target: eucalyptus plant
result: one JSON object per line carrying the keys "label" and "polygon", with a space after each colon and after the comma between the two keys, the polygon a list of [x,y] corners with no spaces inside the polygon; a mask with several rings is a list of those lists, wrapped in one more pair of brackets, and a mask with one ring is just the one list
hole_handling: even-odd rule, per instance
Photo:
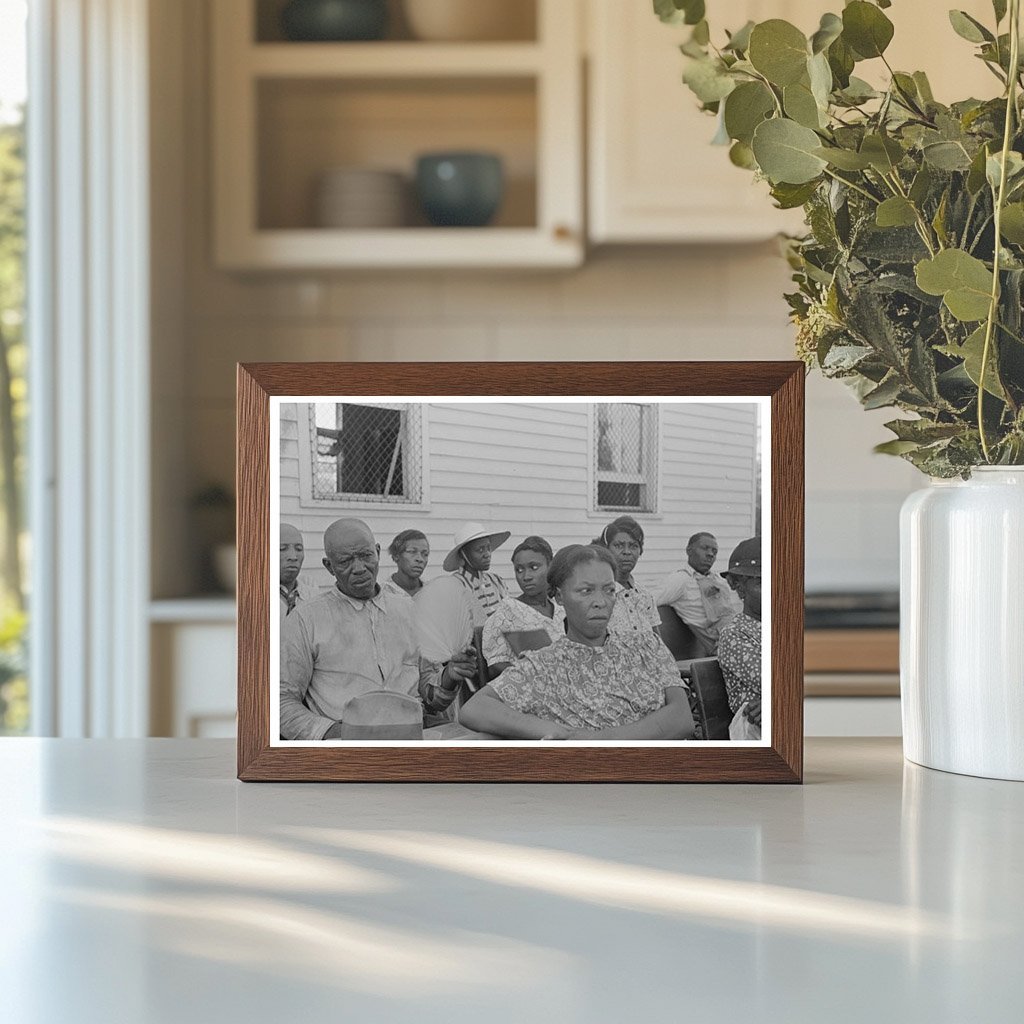
{"label": "eucalyptus plant", "polygon": [[[1021,128],[1020,0],[993,0],[993,24],[985,25],[962,11],[949,11],[950,27],[970,45],[998,83],[998,96],[938,103],[924,72],[893,70],[885,56],[895,30],[885,12],[891,0],[851,0],[839,14],[825,13],[811,36],[783,19],[749,22],[714,45],[703,0],[654,0],[655,13],[665,22],[691,26],[683,78],[706,112],[718,118],[717,142],[729,145],[730,160],[767,181],[779,208],[803,207],[808,232],[785,243],[797,291],[786,296],[797,331],[797,350],[808,366],[850,385],[866,409],[893,407],[911,415],[886,424],[896,437],[876,450],[903,457],[933,477],[969,476],[972,467],[984,464],[1024,464],[1024,135]],[[888,87],[878,91],[854,73],[864,61],[880,61],[887,73]]]}

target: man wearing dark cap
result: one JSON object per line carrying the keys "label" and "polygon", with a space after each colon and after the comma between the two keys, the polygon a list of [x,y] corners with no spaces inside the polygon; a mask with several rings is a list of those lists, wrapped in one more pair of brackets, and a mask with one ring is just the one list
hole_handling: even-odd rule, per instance
{"label": "man wearing dark cap", "polygon": [[721,631],[718,648],[718,657],[725,681],[730,708],[734,717],[745,704],[745,716],[749,723],[756,728],[757,736],[751,738],[760,738],[761,702],[761,538],[755,537],[741,542],[734,550],[730,558],[727,572],[743,605],[742,612],[730,621]]}

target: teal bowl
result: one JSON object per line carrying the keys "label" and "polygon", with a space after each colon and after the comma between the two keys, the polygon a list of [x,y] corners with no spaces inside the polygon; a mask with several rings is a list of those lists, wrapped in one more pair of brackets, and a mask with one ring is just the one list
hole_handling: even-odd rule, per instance
{"label": "teal bowl", "polygon": [[418,159],[416,169],[416,191],[425,215],[432,225],[446,227],[481,227],[491,222],[500,207],[504,194],[504,173],[502,159],[495,154],[476,152],[427,153]]}
{"label": "teal bowl", "polygon": [[387,0],[290,0],[281,13],[281,25],[286,38],[293,41],[366,41],[382,39],[386,31],[388,20]]}

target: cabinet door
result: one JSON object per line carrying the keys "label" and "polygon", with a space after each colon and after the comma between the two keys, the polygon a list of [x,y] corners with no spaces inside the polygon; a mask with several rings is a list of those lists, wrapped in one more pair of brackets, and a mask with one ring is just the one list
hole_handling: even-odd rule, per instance
{"label": "cabinet door", "polygon": [[[677,47],[688,35],[688,27],[662,25],[654,15],[650,0],[586,0],[591,35],[589,53],[589,231],[592,242],[699,242],[766,238],[780,231],[799,232],[804,224],[799,211],[776,211],[767,195],[767,186],[729,162],[726,148],[709,145],[717,127],[714,119],[699,112],[695,99],[681,81],[684,61]],[[998,83],[974,56],[974,47],[954,34],[945,8],[931,0],[901,0],[886,11],[897,29],[887,57],[896,69],[927,71],[937,98],[943,101],[998,95]],[[749,19],[786,18],[811,35],[825,11],[841,12],[844,3],[825,0],[709,0],[707,7],[713,38],[721,39],[724,28],[737,29]],[[990,27],[993,20],[990,0],[963,0],[956,4]],[[878,60],[860,63],[857,74],[877,85],[887,83],[888,73]]]}
{"label": "cabinet door", "polygon": [[[755,183],[750,173],[730,164],[727,147],[710,145],[716,130],[716,119],[700,112],[696,100],[680,80],[685,62],[677,47],[688,37],[689,27],[664,25],[657,19],[648,0],[588,0],[590,13],[589,96],[589,230],[593,242],[703,242],[767,238],[781,231],[798,231],[803,224],[799,212],[775,210],[764,183]],[[805,31],[817,22],[817,14],[801,17],[797,7],[823,11],[828,0],[733,0],[717,3],[708,3],[713,38],[721,38],[725,28],[738,29],[749,19],[792,17]]]}

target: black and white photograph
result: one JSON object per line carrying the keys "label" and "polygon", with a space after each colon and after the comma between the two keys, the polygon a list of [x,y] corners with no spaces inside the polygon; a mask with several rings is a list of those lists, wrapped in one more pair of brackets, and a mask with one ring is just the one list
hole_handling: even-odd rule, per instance
{"label": "black and white photograph", "polygon": [[270,399],[272,466],[270,484],[270,702],[273,746],[461,744],[769,745],[771,738],[770,611],[770,516],[769,399],[742,397],[381,398],[362,396]]}

